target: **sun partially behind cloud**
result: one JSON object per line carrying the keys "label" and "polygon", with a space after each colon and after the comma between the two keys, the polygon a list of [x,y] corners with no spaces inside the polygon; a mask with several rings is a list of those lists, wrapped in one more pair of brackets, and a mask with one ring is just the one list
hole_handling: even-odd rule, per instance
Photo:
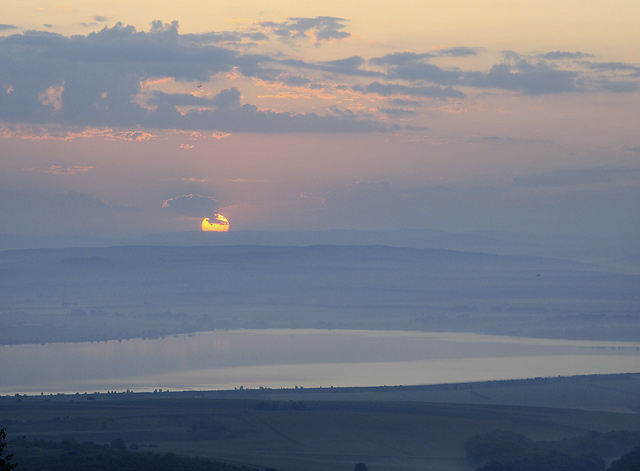
{"label": "sun partially behind cloud", "polygon": [[223,215],[219,214],[215,214],[210,218],[204,218],[201,225],[202,231],[207,232],[229,232],[229,223],[227,219]]}

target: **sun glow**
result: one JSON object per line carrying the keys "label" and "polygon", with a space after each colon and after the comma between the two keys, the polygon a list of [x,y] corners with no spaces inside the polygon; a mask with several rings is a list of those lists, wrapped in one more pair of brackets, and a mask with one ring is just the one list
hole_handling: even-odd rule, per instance
{"label": "sun glow", "polygon": [[211,232],[227,232],[229,229],[229,223],[227,219],[222,215],[218,214],[214,214],[213,218],[204,218],[202,221],[202,231]]}

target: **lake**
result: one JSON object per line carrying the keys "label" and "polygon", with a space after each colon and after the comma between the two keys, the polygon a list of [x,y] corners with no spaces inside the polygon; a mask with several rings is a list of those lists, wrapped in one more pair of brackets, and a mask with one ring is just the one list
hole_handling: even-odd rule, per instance
{"label": "lake", "polygon": [[442,333],[390,331],[293,329],[225,330],[168,336],[160,339],[135,339],[119,341],[0,346],[0,395],[121,391],[186,390],[209,390],[266,387],[270,388],[405,385],[431,384],[587,374],[640,372],[640,342],[582,341],[495,336],[464,333]]}

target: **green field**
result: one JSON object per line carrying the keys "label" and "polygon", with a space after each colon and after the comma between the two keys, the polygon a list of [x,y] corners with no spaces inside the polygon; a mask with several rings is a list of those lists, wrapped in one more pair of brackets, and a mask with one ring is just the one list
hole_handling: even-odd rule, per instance
{"label": "green field", "polygon": [[[470,437],[500,429],[521,433],[534,440],[553,440],[615,430],[640,430],[640,375],[614,376],[514,382],[481,383],[472,385],[413,388],[309,390],[263,390],[201,393],[113,394],[61,396],[0,397],[0,426],[7,428],[10,439],[23,436],[58,441],[66,438],[103,443],[119,438],[136,445],[140,451],[171,452],[287,471],[352,470],[355,463],[364,462],[370,471],[417,470],[470,470],[476,467],[465,458],[464,442]],[[503,405],[518,398],[525,404],[527,396],[547,406]],[[575,399],[573,408],[566,408],[567,394]],[[440,396],[439,402],[429,402],[434,396]],[[476,403],[463,398],[476,397]],[[450,402],[442,400],[448,393]]]}

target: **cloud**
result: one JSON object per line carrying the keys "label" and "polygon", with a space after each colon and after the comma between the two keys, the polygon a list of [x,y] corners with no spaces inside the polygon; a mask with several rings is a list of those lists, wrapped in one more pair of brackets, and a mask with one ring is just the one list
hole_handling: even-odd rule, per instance
{"label": "cloud", "polygon": [[416,105],[420,104],[420,102],[415,100],[409,100],[405,99],[395,98],[395,99],[388,100],[390,104],[398,106],[407,106]]}
{"label": "cloud", "polygon": [[73,127],[54,125],[46,126],[20,125],[0,123],[0,137],[5,138],[10,138],[14,137],[27,140],[49,140],[72,141],[78,139],[103,138],[107,140],[122,141],[146,141],[156,139],[156,135],[144,131],[136,130],[118,130],[109,128]]}
{"label": "cloud", "polygon": [[55,86],[51,86],[46,90],[39,94],[39,99],[42,104],[52,106],[55,111],[59,111],[62,106],[62,94],[64,90],[64,83]]}
{"label": "cloud", "polygon": [[387,54],[384,56],[372,58],[370,62],[380,65],[389,65],[400,66],[410,62],[421,61],[419,60],[430,59],[441,56],[448,56],[459,57],[474,56],[478,54],[477,48],[465,47],[444,47],[436,49],[434,52],[428,52],[418,53],[410,51],[395,52]]}
{"label": "cloud", "polygon": [[[420,81],[449,87],[456,86],[467,86],[486,89],[495,88],[518,91],[531,95],[572,91],[576,90],[575,79],[575,72],[555,69],[544,62],[531,63],[514,53],[505,53],[505,62],[494,65],[488,72],[470,71],[462,71],[458,69],[446,69],[426,61],[434,57],[430,52],[421,54],[410,52],[388,54],[384,56],[371,59],[371,63],[385,67],[387,71],[387,76],[391,78],[414,82]],[[462,92],[455,93],[454,89],[448,88],[449,93],[440,95],[459,98],[463,96]],[[434,88],[412,87],[418,90],[428,91],[425,96],[438,91]],[[386,90],[390,89],[388,84],[383,86]],[[412,95],[417,93],[409,93],[407,88],[406,95]],[[382,89],[381,84],[376,84],[377,88]]]}
{"label": "cloud", "polygon": [[239,90],[234,87],[229,89],[223,90],[211,99],[213,105],[222,108],[231,109],[240,107],[241,103],[240,102],[241,95]]}
{"label": "cloud", "polygon": [[205,222],[211,225],[229,226],[229,223],[227,219],[223,216],[219,214],[216,214],[211,217],[204,218],[203,225],[204,228],[205,226]]}
{"label": "cloud", "polygon": [[172,106],[194,106],[207,107],[238,108],[240,105],[240,93],[238,89],[234,87],[222,91],[213,97],[198,96],[188,93],[166,93],[158,91],[153,91],[146,103],[149,105]]}
{"label": "cloud", "polygon": [[395,67],[390,75],[395,78],[399,78],[410,81],[421,80],[439,84],[450,84],[460,83],[460,79],[465,75],[461,71],[453,69],[444,69],[438,66],[429,63],[412,61],[408,61]]}
{"label": "cloud", "polygon": [[342,40],[351,37],[351,34],[343,30],[345,26],[346,19],[327,16],[318,16],[314,18],[303,17],[289,18],[286,21],[280,22],[267,21],[258,23],[259,26],[271,32],[283,40],[288,40],[302,38],[311,38],[315,45],[320,45],[323,41],[338,40]]}
{"label": "cloud", "polygon": [[584,62],[584,65],[590,70],[594,71],[599,75],[590,78],[591,82],[595,88],[604,91],[616,93],[633,93],[640,89],[638,81],[640,77],[640,66],[633,64],[618,62]]}
{"label": "cloud", "polygon": [[[0,83],[12,84],[12,94],[0,94],[0,119],[9,122],[18,122],[106,127],[141,127],[163,129],[208,130],[222,132],[317,132],[382,131],[388,129],[384,123],[358,117],[330,114],[279,112],[261,109],[254,105],[240,102],[240,90],[235,87],[224,89],[211,99],[184,93],[144,92],[142,85],[151,79],[168,78],[174,81],[206,81],[210,78],[238,71],[247,76],[265,76],[270,79],[282,71],[263,67],[264,63],[279,64],[276,60],[263,55],[247,54],[225,47],[194,42],[193,35],[180,36],[178,22],[164,23],[155,20],[148,33],[120,23],[93,33],[68,37],[48,32],[34,31],[0,38],[0,54],[8,59],[0,71]],[[350,59],[319,64],[320,70],[354,72],[362,60]],[[147,99],[156,109],[150,109],[139,103]],[[177,110],[181,106],[194,106],[195,110]]]}
{"label": "cloud", "polygon": [[64,193],[50,194],[30,192],[16,192],[0,191],[0,217],[3,221],[3,232],[16,234],[55,235],[95,235],[99,236],[125,232],[133,228],[140,223],[140,219],[144,212],[138,208],[124,205],[112,204],[90,195],[72,191]]}
{"label": "cloud", "polygon": [[567,51],[552,51],[543,54],[539,54],[538,57],[549,60],[563,60],[580,59],[590,57],[594,57],[590,54],[585,53],[578,51],[573,52]]}
{"label": "cloud", "polygon": [[438,53],[440,55],[460,57],[469,56],[474,56],[478,54],[477,49],[469,47],[451,47],[449,48],[444,48],[439,50]]}
{"label": "cloud", "polygon": [[450,87],[430,86],[410,86],[393,83],[384,84],[379,82],[374,82],[367,85],[359,85],[352,87],[356,91],[367,93],[372,93],[384,96],[400,95],[417,96],[442,99],[447,98],[464,98],[465,94]]}
{"label": "cloud", "polygon": [[[377,120],[363,118],[351,112],[343,112],[336,108],[332,108],[333,114],[319,115],[315,113],[293,113],[286,111],[263,110],[254,105],[245,103],[237,107],[233,95],[221,95],[218,106],[211,100],[212,108],[196,109],[183,113],[179,113],[174,106],[168,106],[158,107],[158,111],[151,114],[141,122],[145,126],[157,129],[168,129],[217,130],[212,137],[226,137],[230,133],[247,132],[270,133],[327,132],[331,133],[388,131],[399,128],[395,126],[389,126]],[[187,98],[181,95],[176,99],[181,100]],[[203,100],[198,100],[197,103],[208,103]]]}
{"label": "cloud", "polygon": [[[361,226],[368,229],[379,228],[381,216],[397,204],[395,192],[392,188],[390,182],[384,181],[362,181],[322,193],[312,193],[304,192],[299,196],[315,209],[320,202],[321,206],[318,211],[318,215],[327,215],[334,213],[335,219],[333,223],[338,222],[338,226],[345,224],[345,220],[351,217],[351,223],[355,222],[355,226]],[[345,227],[350,227],[348,222]],[[332,225],[327,227],[334,228]]]}
{"label": "cloud", "polygon": [[217,212],[221,203],[211,196],[204,196],[196,194],[190,194],[188,195],[181,195],[165,200],[162,205],[162,209],[179,213],[183,215],[197,217],[206,217]]}
{"label": "cloud", "polygon": [[118,131],[112,130],[106,129],[108,130],[101,130],[100,134],[104,136],[105,138],[113,140],[136,141],[138,142],[143,141],[153,140],[156,136],[152,134],[142,131]]}
{"label": "cloud", "polygon": [[611,183],[624,178],[640,176],[640,169],[600,167],[595,168],[577,169],[562,170],[534,175],[521,176],[514,178],[514,185],[529,188],[570,186],[577,185],[589,185],[596,184]]}
{"label": "cloud", "polygon": [[411,109],[399,108],[382,108],[379,110],[386,114],[392,116],[404,116],[415,115],[416,113],[417,112]]}
{"label": "cloud", "polygon": [[312,80],[306,77],[296,75],[286,74],[282,74],[279,78],[284,84],[289,85],[295,87],[302,87],[311,84]]}
{"label": "cloud", "polygon": [[638,91],[640,87],[637,83],[624,82],[620,81],[604,80],[599,82],[598,88],[603,91],[611,92],[616,93],[632,93]]}
{"label": "cloud", "polygon": [[261,32],[231,31],[224,31],[220,32],[212,32],[196,34],[184,34],[180,36],[184,41],[189,41],[195,44],[205,45],[216,44],[240,46],[256,46],[258,41],[265,41],[269,39],[267,35]]}
{"label": "cloud", "polygon": [[515,53],[507,52],[505,56],[505,62],[493,65],[487,73],[465,73],[460,79],[463,84],[479,88],[494,88],[521,92],[527,95],[537,95],[573,92],[580,90],[578,83],[579,74],[575,71],[558,69],[544,61],[534,62],[526,59]]}
{"label": "cloud", "polygon": [[[517,92],[527,95],[539,95],[589,91],[632,92],[638,89],[638,84],[628,79],[640,76],[640,67],[631,64],[617,63],[604,63],[577,61],[592,56],[583,52],[574,52],[558,51],[529,56],[510,51],[503,52],[503,61],[493,65],[486,71],[445,68],[429,62],[439,55],[455,55],[461,57],[478,54],[474,48],[448,48],[435,53],[396,52],[370,59],[368,63],[385,69],[384,78],[411,82],[414,86],[420,83],[454,87],[472,87],[478,89],[498,89]],[[612,72],[615,76],[599,77],[589,71]],[[563,64],[568,60],[573,60],[568,64]]]}
{"label": "cloud", "polygon": [[[2,99],[0,115],[3,119],[37,122],[58,122],[66,124],[115,125],[140,124],[147,112],[131,100],[140,92],[140,82],[151,77],[172,77],[178,80],[205,80],[217,73],[232,71],[239,53],[215,46],[198,46],[180,39],[176,23],[159,25],[156,21],[149,32],[137,32],[135,28],[118,23],[111,28],[106,27],[97,33],[67,37],[51,33],[32,31],[0,39],[0,51],[8,61],[0,73],[3,82],[14,84],[15,91],[10,99]],[[52,91],[59,91],[55,98],[49,98],[48,103],[57,108],[49,111],[36,105],[46,100],[40,96],[52,96]],[[59,89],[62,82],[65,89]],[[54,117],[52,111],[58,111]]]}
{"label": "cloud", "polygon": [[39,167],[25,168],[21,171],[34,171],[53,174],[56,175],[71,176],[76,175],[81,173],[85,173],[95,168],[91,166],[78,166],[66,167],[53,165],[48,167]]}
{"label": "cloud", "polygon": [[[85,35],[66,36],[44,31],[32,31],[0,37],[0,56],[4,58],[0,74],[0,84],[12,93],[0,93],[0,120],[6,122],[118,129],[183,129],[225,133],[250,132],[370,132],[398,129],[361,111],[351,114],[330,110],[339,100],[333,95],[334,102],[320,107],[310,100],[306,111],[271,110],[259,105],[268,101],[243,102],[242,96],[253,97],[257,94],[242,89],[262,83],[272,86],[330,90],[343,95],[354,92],[405,100],[409,97],[438,99],[465,98],[469,90],[500,90],[528,95],[598,91],[628,93],[637,90],[640,68],[631,64],[563,59],[585,59],[587,53],[559,51],[528,56],[509,51],[503,54],[503,60],[486,70],[440,66],[432,62],[443,56],[456,56],[460,62],[479,53],[473,47],[449,47],[421,53],[402,51],[371,58],[356,56],[318,61],[295,59],[283,52],[273,53],[271,47],[264,48],[265,53],[249,53],[248,42],[267,40],[266,33],[287,39],[310,37],[318,43],[347,37],[344,18],[324,17],[290,18],[282,22],[263,22],[246,31],[180,34],[178,22],[154,21],[147,32],[119,23]],[[216,83],[220,88],[216,95],[187,93],[190,83]],[[389,114],[398,116],[405,104],[398,102]],[[341,106],[366,110],[350,103]],[[251,79],[232,83],[237,78]],[[283,108],[289,103],[283,98]]]}
{"label": "cloud", "polygon": [[94,21],[99,22],[106,22],[109,18],[110,17],[100,15],[97,15],[93,16]]}
{"label": "cloud", "polygon": [[640,77],[640,66],[633,64],[618,62],[603,62],[599,63],[591,62],[586,62],[585,65],[590,69],[602,72],[606,72],[613,73],[619,72],[624,73],[624,76],[629,77]]}
{"label": "cloud", "polygon": [[17,29],[21,29],[17,26],[8,24],[0,24],[0,31],[5,31]]}
{"label": "cloud", "polygon": [[431,58],[436,55],[429,53],[401,52],[393,52],[395,53],[390,53],[383,56],[370,59],[370,62],[377,65],[386,66],[400,66],[427,58]]}
{"label": "cloud", "polygon": [[[395,229],[415,227],[425,227],[425,220],[438,225],[448,218],[465,211],[466,196],[451,189],[440,187],[397,188],[390,181],[363,181],[337,188],[324,193],[302,193],[303,199],[315,213],[324,228],[357,228],[366,230],[379,229]],[[462,211],[452,211],[456,206],[461,204]]]}
{"label": "cloud", "polygon": [[375,77],[380,77],[385,75],[380,72],[363,69],[360,67],[366,62],[361,56],[353,56],[347,58],[329,61],[313,62],[307,62],[302,60],[286,59],[280,61],[281,64],[301,69],[307,69],[323,71],[327,72],[354,76]]}
{"label": "cloud", "polygon": [[360,182],[336,188],[326,192],[302,193],[301,202],[323,229],[348,228],[367,230],[414,228],[438,228],[449,231],[492,230],[502,230],[513,232],[596,234],[611,236],[611,228],[638,233],[637,202],[640,195],[637,185],[614,187],[605,192],[583,187],[569,187],[563,191],[553,188],[541,187],[537,188],[480,186],[471,187],[423,186],[400,187],[388,181]]}

